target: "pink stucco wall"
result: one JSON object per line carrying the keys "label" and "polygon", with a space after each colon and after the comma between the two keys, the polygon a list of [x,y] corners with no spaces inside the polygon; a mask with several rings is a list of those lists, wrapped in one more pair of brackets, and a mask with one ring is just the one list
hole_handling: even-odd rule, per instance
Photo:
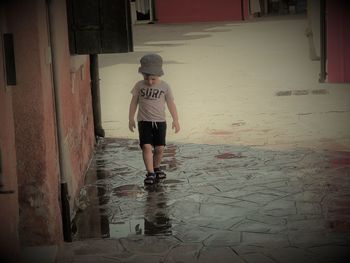
{"label": "pink stucco wall", "polygon": [[95,143],[94,134],[92,103],[90,85],[90,76],[89,61],[87,58],[84,63],[71,75],[72,79],[69,85],[62,86],[62,98],[67,98],[61,101],[62,105],[62,117],[64,120],[64,138],[65,142],[64,146],[65,156],[69,163],[66,169],[69,169],[69,175],[67,178],[69,189],[69,193],[72,198],[70,200],[70,204],[71,208],[74,208],[74,199],[79,193],[79,191],[83,183],[85,173],[92,157],[93,148]]}
{"label": "pink stucco wall", "polygon": [[17,161],[17,166],[20,213],[19,233],[22,245],[29,245],[52,244],[59,242],[61,238],[61,227],[58,189],[59,181],[59,171],[56,138],[55,133],[55,120],[51,71],[47,55],[49,39],[47,34],[46,11],[45,1],[23,1],[17,0],[10,3],[7,13],[9,30],[14,34],[17,80],[17,84],[13,89],[13,105],[15,124],[15,134]]}
{"label": "pink stucco wall", "polygon": [[350,81],[350,31],[349,27],[350,23],[350,18],[349,14],[350,10],[350,1],[335,0],[329,1],[325,2],[327,3],[327,55],[328,63],[327,61],[328,82],[339,83],[347,82],[348,84]]}
{"label": "pink stucco wall", "polygon": [[[1,125],[0,132],[0,141],[1,161],[2,175],[1,182],[3,186],[0,188],[3,194],[0,194],[0,209],[1,213],[0,220],[0,249],[1,261],[6,262],[18,262],[19,247],[18,228],[19,217],[18,204],[17,176],[16,169],[16,158],[15,145],[12,100],[12,87],[6,87],[3,64],[4,58],[2,52],[0,52],[0,121]],[[6,31],[2,18],[0,24],[0,29]]]}
{"label": "pink stucco wall", "polygon": [[176,23],[195,22],[218,21],[223,21],[242,20],[241,4],[241,0],[218,0],[214,1],[210,0],[190,0],[192,1],[184,0],[156,0],[156,12],[159,23]]}
{"label": "pink stucco wall", "polygon": [[94,133],[90,79],[89,56],[71,56],[69,50],[68,31],[66,9],[65,1],[56,0],[52,2],[53,13],[51,19],[53,27],[52,34],[55,44],[55,69],[57,76],[57,82],[59,93],[59,100],[61,113],[59,117],[62,125],[63,153],[63,162],[70,197],[71,195],[70,204],[72,209],[74,205],[74,199],[83,183],[85,172],[90,162],[94,145]]}
{"label": "pink stucco wall", "polygon": [[[26,1],[12,0],[6,6],[6,22],[8,29],[14,36],[17,79],[17,85],[11,88],[12,92],[13,128],[12,134],[16,150],[14,160],[9,160],[12,165],[17,166],[18,186],[18,195],[17,216],[19,210],[19,219],[18,232],[22,246],[58,244],[63,240],[60,201],[60,192],[61,174],[65,174],[68,185],[71,207],[82,183],[93,152],[94,140],[93,120],[90,85],[89,57],[83,56],[78,58],[70,56],[68,45],[67,19],[65,1],[57,0],[49,1],[52,9],[51,26],[49,26],[47,0]],[[63,150],[62,158],[63,166],[61,170],[59,163],[59,144]],[[59,94],[55,94],[53,76],[56,76],[56,87]],[[17,200],[13,199],[13,207],[16,211]],[[59,131],[62,135],[62,141],[57,140]],[[50,58],[51,50],[55,53],[56,57]],[[50,31],[53,39],[52,46],[50,42]],[[59,130],[56,119],[63,129]],[[7,120],[9,116],[1,117]],[[54,103],[57,97],[58,104]]]}

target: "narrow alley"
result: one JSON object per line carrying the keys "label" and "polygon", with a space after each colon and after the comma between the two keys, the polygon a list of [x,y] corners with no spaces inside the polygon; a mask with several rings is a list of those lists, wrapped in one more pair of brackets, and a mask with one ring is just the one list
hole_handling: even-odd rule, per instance
{"label": "narrow alley", "polygon": [[[303,15],[255,19],[249,22],[213,23],[201,23],[181,25],[138,25],[134,26],[135,52],[126,54],[100,55],[100,64],[102,119],[107,138],[100,141],[96,154],[77,202],[77,213],[74,219],[74,242],[64,244],[59,251],[58,262],[234,262],[316,262],[349,262],[350,233],[350,90],[348,84],[318,83],[319,63],[308,58],[308,42],[305,35],[306,19]],[[169,176],[151,189],[143,185],[145,170],[136,134],[128,131],[128,108],[131,97],[130,91],[140,76],[137,72],[139,60],[143,55],[152,52],[160,54],[165,61],[163,78],[172,86],[179,112],[182,131],[175,135],[170,129],[163,166]]]}

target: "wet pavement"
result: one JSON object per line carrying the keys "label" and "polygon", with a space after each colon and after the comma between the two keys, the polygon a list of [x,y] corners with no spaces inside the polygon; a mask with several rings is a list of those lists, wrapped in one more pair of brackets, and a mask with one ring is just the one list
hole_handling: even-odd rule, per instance
{"label": "wet pavement", "polygon": [[350,262],[350,152],[342,151],[314,150],[307,148],[298,148],[279,150],[248,146],[169,143],[166,149],[163,165],[168,177],[154,187],[144,187],[143,182],[145,171],[137,140],[108,138],[101,141],[89,171],[77,205],[77,213],[74,219],[74,242],[64,244],[59,250],[57,262],[247,262]]}
{"label": "wet pavement", "polygon": [[[350,262],[350,88],[349,84],[318,83],[320,62],[310,60],[308,41],[305,35],[307,21],[305,16],[263,18],[242,22],[202,23],[167,25],[159,24],[134,26],[134,53],[98,55],[101,83],[101,106],[103,126],[108,138],[100,143],[75,207],[76,213],[73,224],[74,242],[65,244],[59,248],[57,262],[150,262],[154,263],[207,262],[224,263],[228,262],[275,263]],[[137,140],[138,134],[128,131],[127,119],[132,85],[141,78],[137,73],[140,56],[152,52],[158,53],[164,57],[164,80],[172,85],[182,129],[177,135],[170,131],[163,166],[169,177],[155,187],[145,188],[143,184],[145,170]]]}

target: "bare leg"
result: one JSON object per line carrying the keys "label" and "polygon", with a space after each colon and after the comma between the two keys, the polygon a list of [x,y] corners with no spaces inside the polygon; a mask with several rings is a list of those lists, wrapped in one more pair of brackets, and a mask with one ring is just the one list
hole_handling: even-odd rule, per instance
{"label": "bare leg", "polygon": [[163,157],[164,150],[164,146],[156,146],[155,148],[153,160],[153,167],[158,168],[159,168]]}
{"label": "bare leg", "polygon": [[146,168],[147,172],[152,173],[154,172],[153,162],[153,158],[152,145],[148,144],[146,144],[142,146],[142,151],[144,163]]}

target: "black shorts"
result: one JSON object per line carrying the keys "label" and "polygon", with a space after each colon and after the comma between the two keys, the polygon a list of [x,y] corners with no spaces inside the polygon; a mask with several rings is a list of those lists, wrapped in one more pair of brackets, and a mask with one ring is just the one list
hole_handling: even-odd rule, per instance
{"label": "black shorts", "polygon": [[166,122],[155,122],[143,121],[139,121],[138,124],[139,135],[140,145],[141,149],[144,144],[150,144],[154,146],[165,146],[166,144],[166,130],[167,126]]}

